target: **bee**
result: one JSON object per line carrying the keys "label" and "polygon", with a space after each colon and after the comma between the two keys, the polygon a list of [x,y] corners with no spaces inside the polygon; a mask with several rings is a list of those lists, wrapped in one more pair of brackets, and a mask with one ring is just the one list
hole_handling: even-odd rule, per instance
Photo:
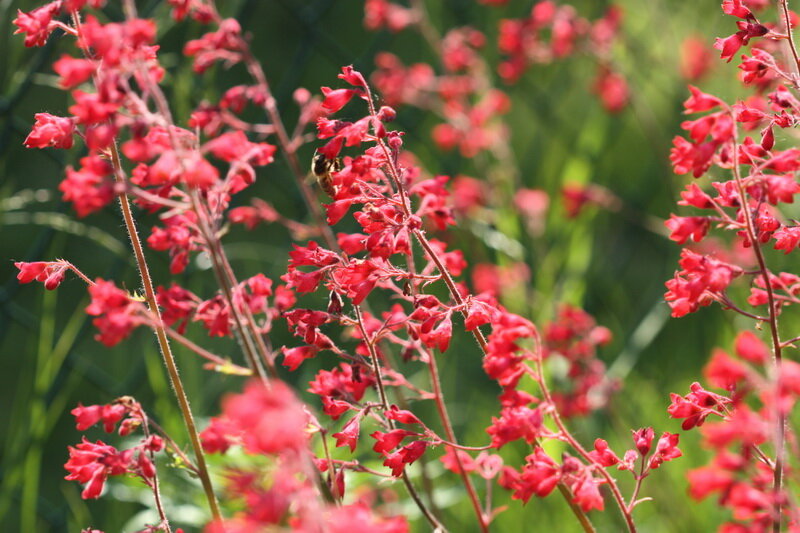
{"label": "bee", "polygon": [[333,198],[336,192],[333,182],[332,172],[337,172],[343,170],[341,158],[328,159],[325,155],[315,151],[311,165],[311,173],[315,176],[320,187],[327,195]]}

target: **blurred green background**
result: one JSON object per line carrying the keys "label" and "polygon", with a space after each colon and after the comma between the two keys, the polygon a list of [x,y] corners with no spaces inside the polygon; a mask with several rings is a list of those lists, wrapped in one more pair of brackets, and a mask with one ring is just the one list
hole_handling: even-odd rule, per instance
{"label": "blurred green background", "polygon": [[[552,317],[559,301],[580,305],[614,333],[614,341],[600,355],[624,385],[606,412],[571,423],[576,436],[587,444],[602,435],[620,452],[629,446],[630,429],[651,425],[658,431],[679,431],[679,424],[666,416],[669,392],[685,393],[715,345],[729,348],[735,327],[748,327],[712,307],[682,319],[669,319],[663,284],[674,272],[680,247],[647,229],[647,216],[668,217],[686,180],[671,173],[668,161],[670,140],[679,130],[686,83],[679,75],[679,47],[684,38],[697,33],[710,47],[714,37],[732,33],[734,24],[721,14],[718,1],[620,0],[625,15],[621,37],[613,49],[614,62],[630,83],[633,102],[621,113],[609,116],[589,90],[596,71],[593,60],[583,56],[532,68],[508,91],[513,107],[507,119],[521,183],[550,193],[551,205],[543,237],[529,237],[510,206],[497,206],[495,229],[464,223],[455,230],[454,245],[464,250],[470,263],[526,261],[531,271],[531,290],[505,303],[540,324]],[[93,327],[83,312],[88,300],[82,282],[70,278],[55,292],[16,283],[13,262],[66,257],[93,277],[112,278],[132,289],[139,283],[116,207],[77,221],[56,190],[66,164],[75,164],[82,151],[26,150],[21,146],[37,111],[66,115],[67,95],[56,88],[51,63],[63,53],[75,53],[69,39],[53,38],[44,48],[26,49],[10,24],[17,9],[31,10],[38,2],[0,0],[0,392],[0,522],[3,531],[73,532],[89,526],[109,532],[134,530],[152,518],[148,494],[133,482],[111,481],[110,494],[97,501],[81,501],[79,484],[63,480],[68,445],[81,439],[68,412],[78,403],[104,403],[123,394],[133,395],[181,441],[184,431],[152,335],[142,330],[109,351],[93,339]],[[362,28],[363,3],[356,0],[227,0],[219,5],[224,15],[236,17],[252,35],[254,51],[263,63],[290,129],[297,115],[290,95],[300,85],[316,93],[321,85],[337,86],[338,67],[351,63],[366,73],[373,71],[376,52],[392,51],[405,62],[434,61],[432,52],[415,33],[371,33]],[[683,458],[666,465],[645,483],[642,495],[655,498],[635,511],[642,531],[709,531],[724,518],[713,502],[694,503],[687,496],[684,472],[708,460],[695,434],[682,435]],[[445,389],[461,441],[477,446],[487,441],[484,429],[498,409],[496,385],[483,376],[476,347],[468,337],[459,337],[440,360]],[[173,24],[161,2],[139,2],[142,16],[156,17],[175,115],[182,123],[200,100],[217,98],[225,88],[248,81],[241,68],[214,68],[209,76],[199,78],[179,53],[181,44],[203,32],[196,23]],[[261,271],[275,280],[284,270],[291,237],[278,226],[247,232],[235,226],[224,243],[241,279]],[[439,121],[418,109],[400,107],[397,128],[407,132],[406,144],[430,174],[483,176],[487,162],[433,150],[429,129]],[[525,17],[532,2],[513,0],[502,9],[479,5],[473,0],[427,0],[427,6],[439,31],[470,24],[488,35],[487,59],[496,57],[497,23],[503,17]],[[495,531],[577,531],[577,524],[557,495],[523,505],[498,491],[495,505],[510,505],[494,525]],[[175,348],[195,411],[201,420],[216,413],[222,392],[240,389],[241,379],[207,374],[190,352]],[[256,195],[280,206],[285,215],[307,219],[305,207],[285,162],[279,158],[236,203]],[[565,218],[559,194],[563,182],[603,184],[627,204],[626,216],[590,208],[574,219]],[[435,502],[453,531],[470,531],[473,517],[455,476],[443,473],[435,460],[429,467],[436,486]],[[167,473],[163,487],[173,521],[191,531],[204,518],[202,502],[191,499],[190,481],[179,473]],[[718,61],[701,86],[726,97],[736,93],[735,67]],[[201,295],[212,294],[213,275],[195,262],[175,280]],[[206,341],[199,325],[192,325],[188,333],[219,353],[240,357],[233,341]],[[576,0],[571,3],[589,20],[600,17],[610,3],[599,0]],[[157,284],[168,284],[167,255],[150,251],[148,255]],[[286,379],[306,383],[317,367],[332,367],[333,359],[323,355]],[[617,511],[591,514],[600,531],[622,530]],[[518,445],[503,451],[510,464],[521,464],[526,447]],[[120,18],[118,1],[111,1],[105,11],[111,20]],[[273,344],[297,344],[278,328]],[[506,244],[494,245],[492,230],[506,235]],[[142,215],[143,233],[155,220]],[[632,488],[625,476],[620,476],[626,495]],[[300,153],[310,160],[313,146]],[[88,438],[107,438],[90,430]],[[351,475],[350,486],[363,481]]]}

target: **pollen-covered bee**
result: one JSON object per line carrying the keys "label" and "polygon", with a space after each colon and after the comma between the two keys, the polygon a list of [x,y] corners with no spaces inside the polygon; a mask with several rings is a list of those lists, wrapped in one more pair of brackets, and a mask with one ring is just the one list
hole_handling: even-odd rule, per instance
{"label": "pollen-covered bee", "polygon": [[317,179],[318,184],[325,193],[332,198],[335,196],[336,191],[333,182],[332,172],[337,172],[342,170],[342,162],[340,158],[329,159],[325,155],[315,151],[312,161],[311,168],[311,172]]}

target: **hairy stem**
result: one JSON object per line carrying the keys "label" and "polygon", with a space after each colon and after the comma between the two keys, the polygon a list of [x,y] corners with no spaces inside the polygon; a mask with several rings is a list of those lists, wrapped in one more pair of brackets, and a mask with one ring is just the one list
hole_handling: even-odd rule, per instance
{"label": "hairy stem", "polygon": [[[180,377],[161,318],[160,313],[144,253],[131,211],[129,199],[125,193],[119,193],[119,200],[127,232],[131,241],[144,290],[149,310],[158,319],[154,327],[162,357],[166,366],[171,384],[176,396],[195,456],[198,474],[212,515],[215,520],[219,520],[221,516],[217,500],[214,492],[204,454],[184,386]],[[121,164],[116,144],[112,143],[110,148],[111,158],[117,181],[123,184],[126,180]]]}
{"label": "hairy stem", "polygon": [[[778,313],[773,289],[760,241],[758,240],[755,225],[738,163],[738,140],[735,116],[731,113],[733,121],[733,173],[746,226],[747,236],[751,243],[767,293],[768,319],[772,343],[773,359],[773,374],[772,379],[777,393],[780,381],[783,346],[779,334]],[[780,496],[783,483],[783,472],[785,459],[786,417],[780,406],[780,402],[776,401],[775,410],[776,423],[775,430],[775,459],[773,475],[774,511],[772,527],[773,532],[777,533],[781,531],[782,519],[782,502]],[[783,5],[787,6],[784,0]]]}
{"label": "hairy stem", "polygon": [[[388,401],[383,381],[379,358],[374,345],[374,340],[370,338],[365,327],[361,311],[359,305],[353,305],[360,332],[369,351],[381,403],[384,410],[388,411],[390,407]],[[422,500],[411,482],[404,467],[402,477],[403,481],[410,495],[422,513],[431,525],[436,529],[442,531],[447,531],[443,524],[435,517]],[[395,425],[393,420],[387,420],[391,429],[395,429]]]}

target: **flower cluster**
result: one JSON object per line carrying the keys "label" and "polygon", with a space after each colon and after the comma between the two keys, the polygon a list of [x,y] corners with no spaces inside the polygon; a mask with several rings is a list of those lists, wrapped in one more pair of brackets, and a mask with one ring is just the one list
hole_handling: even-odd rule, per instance
{"label": "flower cluster", "polygon": [[[708,465],[689,471],[687,475],[692,498],[702,500],[716,493],[720,505],[732,511],[734,521],[726,526],[732,529],[742,527],[751,530],[766,530],[776,521],[785,519],[790,526],[798,524],[800,517],[794,496],[785,488],[775,489],[773,484],[775,473],[786,459],[772,456],[770,452],[771,428],[791,411],[800,396],[800,364],[790,361],[783,361],[777,389],[762,372],[770,360],[769,348],[751,331],[743,331],[736,337],[733,357],[721,349],[715,350],[704,371],[706,381],[714,387],[723,390],[722,394],[706,390],[700,383],[691,384],[691,393],[684,396],[673,394],[668,411],[671,417],[681,419],[684,431],[699,427],[705,444],[714,454]],[[794,433],[787,427],[785,438],[792,440]],[[776,509],[783,517],[775,516]]]}
{"label": "flower cluster", "polygon": [[598,94],[605,108],[610,112],[618,112],[626,106],[629,98],[629,89],[625,78],[613,68],[611,49],[618,35],[622,21],[622,10],[617,6],[611,6],[602,18],[591,22],[580,16],[572,6],[559,4],[550,0],[544,0],[534,4],[528,16],[520,19],[503,19],[500,24],[498,48],[505,58],[498,68],[499,75],[510,84],[516,82],[531,65],[547,63],[570,56],[581,49],[597,61],[597,73],[592,90]]}
{"label": "flower cluster", "polygon": [[165,446],[164,440],[158,435],[150,434],[146,427],[147,419],[139,403],[129,397],[123,397],[108,405],[78,406],[70,412],[75,416],[77,430],[83,431],[101,422],[106,432],[111,433],[119,425],[119,435],[129,435],[132,431],[141,426],[145,428],[145,436],[136,446],[122,451],[99,440],[93,443],[84,437],[81,442],[74,447],[69,447],[69,460],[64,466],[69,473],[66,478],[86,485],[81,495],[84,499],[99,498],[109,476],[131,475],[140,479],[152,490],[156,490],[156,471],[152,455],[163,450]]}
{"label": "flower cluster", "polygon": [[[700,211],[692,216],[673,215],[666,223],[671,239],[684,246],[689,240],[703,244],[714,227],[731,232],[734,246],[745,254],[706,253],[697,245],[682,249],[679,270],[667,284],[666,300],[677,318],[716,302],[770,330],[771,343],[769,349],[753,332],[744,331],[735,338],[735,358],[718,348],[705,367],[705,381],[724,393],[711,392],[695,381],[686,396],[672,394],[669,415],[682,420],[683,430],[699,427],[705,444],[715,453],[708,465],[689,472],[690,495],[697,500],[718,493],[720,505],[732,511],[734,521],[721,527],[726,531],[753,531],[780,530],[782,522],[796,528],[799,514],[789,486],[787,445],[796,437],[787,421],[798,394],[798,364],[783,357],[793,341],[782,341],[778,318],[784,307],[796,303],[797,275],[784,272],[776,273],[769,269],[770,248],[789,255],[800,244],[795,223],[785,212],[800,190],[795,174],[800,168],[799,149],[776,142],[776,131],[792,129],[800,118],[795,91],[798,79],[795,65],[786,66],[776,53],[780,42],[786,40],[796,56],[791,30],[797,18],[779,1],[779,23],[761,23],[755,14],[766,7],[766,2],[727,0],[722,3],[722,12],[736,19],[736,32],[715,42],[723,60],[731,62],[745,45],[751,44],[750,52],[740,55],[740,79],[754,94],[732,105],[692,85],[684,107],[688,114],[705,113],[698,118],[682,122],[689,138],[675,137],[670,158],[677,174],[691,174],[695,178],[712,175],[710,187],[688,183],[679,203]],[[733,291],[738,277],[746,279],[751,293],[746,302],[738,302]]]}

